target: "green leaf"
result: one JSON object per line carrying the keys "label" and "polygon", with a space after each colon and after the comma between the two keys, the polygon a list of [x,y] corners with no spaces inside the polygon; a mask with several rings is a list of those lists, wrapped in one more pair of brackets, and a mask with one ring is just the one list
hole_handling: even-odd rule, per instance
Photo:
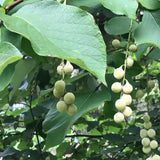
{"label": "green leaf", "polygon": [[136,0],[99,0],[102,4],[102,5],[116,14],[121,15],[125,15],[132,19],[135,19],[136,17],[136,11],[138,7],[138,4]]}
{"label": "green leaf", "polygon": [[[117,16],[119,17],[115,17],[109,20],[108,23],[106,20],[104,27],[105,31],[109,34],[114,35],[119,35],[127,33],[129,33],[130,23],[131,23],[131,19],[130,19],[127,17]],[[133,21],[132,30],[132,31],[135,30],[138,25],[139,24],[135,21]]]}
{"label": "green leaf", "polygon": [[6,86],[8,86],[12,79],[14,74],[15,66],[17,63],[18,62],[14,62],[14,63],[9,64],[3,71],[0,75],[0,91],[4,90]]}
{"label": "green leaf", "polygon": [[11,147],[8,147],[4,152],[0,153],[1,158],[2,157],[4,157],[8,156],[13,155],[18,152],[18,151]]}
{"label": "green leaf", "polygon": [[63,58],[68,60],[87,70],[97,77],[105,84],[106,55],[105,44],[103,39],[98,28],[95,24],[93,17],[88,13],[76,7],[60,4],[56,2],[52,1],[45,1],[41,2],[37,2],[27,5],[23,7],[19,10],[12,16],[8,16],[0,13],[0,18],[4,23],[8,30],[11,30],[24,36],[31,41],[34,51],[38,54],[42,56],[49,56]]}
{"label": "green leaf", "polygon": [[0,75],[4,69],[7,65],[12,63],[20,59],[21,57],[22,59],[22,55],[21,54],[16,47],[14,47],[11,43],[5,42],[0,42],[0,57],[1,55],[0,62]]}
{"label": "green leaf", "polygon": [[[64,138],[69,127],[79,118],[85,113],[90,110],[95,108],[102,104],[104,100],[110,100],[110,94],[107,89],[106,91],[102,91],[87,93],[79,94],[75,94],[76,98],[75,104],[77,105],[78,110],[75,116],[71,117],[66,113],[60,113],[56,110],[55,106],[52,108],[51,109],[46,117],[46,118],[43,124],[44,131],[47,133],[46,144],[46,149],[47,149],[56,145],[57,145],[62,142]],[[53,137],[57,137],[54,139],[53,141]]]}
{"label": "green leaf", "polygon": [[140,44],[143,43],[151,43],[156,45],[160,47],[159,34],[160,36],[160,20],[159,18],[160,14],[160,10],[152,12],[149,12],[145,11],[144,14],[142,21],[142,22],[137,28],[134,33],[134,38],[135,36],[136,43]]}
{"label": "green leaf", "polygon": [[157,0],[139,0],[139,3],[144,7],[151,10],[159,9],[160,7],[160,2]]}
{"label": "green leaf", "polygon": [[147,57],[147,59],[157,60],[160,59],[160,49],[158,48],[156,48],[151,52],[150,53]]}
{"label": "green leaf", "polygon": [[24,59],[20,61],[19,62],[15,67],[15,72],[11,83],[13,86],[13,88],[11,92],[10,91],[9,99],[11,100],[13,96],[17,90],[20,86],[22,82],[25,78],[28,73],[36,66],[36,64],[34,60],[30,58],[26,58],[28,59]]}

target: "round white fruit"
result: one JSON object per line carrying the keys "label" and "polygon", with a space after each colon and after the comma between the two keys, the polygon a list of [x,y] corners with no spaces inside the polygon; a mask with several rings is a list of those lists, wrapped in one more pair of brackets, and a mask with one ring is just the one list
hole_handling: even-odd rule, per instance
{"label": "round white fruit", "polygon": [[152,140],[150,143],[150,147],[153,149],[156,149],[158,146],[158,142],[156,140]]}
{"label": "round white fruit", "polygon": [[150,129],[147,131],[147,135],[151,138],[154,138],[156,134],[156,133],[154,129]]}
{"label": "round white fruit", "polygon": [[132,103],[132,99],[131,95],[127,94],[123,94],[121,98],[122,99],[126,102],[126,105],[130,105]]}
{"label": "round white fruit", "polygon": [[151,152],[151,148],[149,147],[143,147],[142,150],[144,153],[149,154]]}
{"label": "round white fruit", "polygon": [[116,123],[120,123],[124,121],[124,117],[123,113],[119,112],[117,112],[114,116],[114,120]]}
{"label": "round white fruit", "polygon": [[125,117],[130,117],[132,114],[132,109],[131,108],[127,106],[124,110],[123,113]]}
{"label": "round white fruit", "polygon": [[123,92],[127,94],[130,94],[133,90],[133,89],[132,85],[128,82],[126,82],[126,83],[123,87]]}
{"label": "round white fruit", "polygon": [[116,79],[120,79],[124,77],[125,71],[121,68],[123,67],[120,67],[115,69],[113,74]]}
{"label": "round white fruit", "polygon": [[74,69],[72,65],[68,60],[65,66],[64,65],[64,70],[65,74],[66,74],[70,75],[73,71],[73,69]]}
{"label": "round white fruit", "polygon": [[126,107],[126,102],[122,99],[118,99],[117,101],[116,99],[115,105],[118,110],[123,111]]}
{"label": "round white fruit", "polygon": [[116,48],[118,48],[120,44],[120,41],[118,39],[114,39],[112,42],[112,46]]}
{"label": "round white fruit", "polygon": [[64,74],[63,73],[63,69],[62,65],[59,65],[57,68],[57,73],[60,75]]}
{"label": "round white fruit", "polygon": [[152,160],[160,160],[160,156],[155,154],[152,158]]}
{"label": "round white fruit", "polygon": [[144,122],[144,128],[149,129],[152,127],[152,126],[151,122]]}
{"label": "round white fruit", "polygon": [[127,68],[129,68],[133,66],[134,62],[133,58],[130,56],[128,56],[126,60],[126,64]]}
{"label": "round white fruit", "polygon": [[148,138],[143,138],[141,142],[144,147],[146,147],[150,145],[150,139]]}
{"label": "round white fruit", "polygon": [[120,82],[116,82],[112,84],[111,89],[113,92],[117,93],[121,91],[122,91],[122,86]]}
{"label": "round white fruit", "polygon": [[145,115],[144,114],[143,119],[145,122],[149,122],[150,120],[150,116],[149,115]]}
{"label": "round white fruit", "polygon": [[144,91],[140,89],[138,90],[137,90],[136,94],[136,98],[139,99],[143,97],[144,95]]}
{"label": "round white fruit", "polygon": [[140,132],[140,137],[143,138],[147,137],[147,130],[145,129],[141,129]]}

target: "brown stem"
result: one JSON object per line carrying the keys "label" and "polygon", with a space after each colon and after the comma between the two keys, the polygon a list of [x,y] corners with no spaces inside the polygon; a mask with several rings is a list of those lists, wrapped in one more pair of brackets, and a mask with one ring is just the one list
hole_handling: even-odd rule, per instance
{"label": "brown stem", "polygon": [[95,138],[103,138],[105,136],[103,135],[87,135],[83,134],[79,135],[78,134],[76,135],[67,135],[64,137],[74,137],[72,138],[77,137],[82,137]]}
{"label": "brown stem", "polygon": [[15,6],[22,2],[24,0],[17,0],[13,2],[14,3],[9,4],[5,7],[6,13]]}

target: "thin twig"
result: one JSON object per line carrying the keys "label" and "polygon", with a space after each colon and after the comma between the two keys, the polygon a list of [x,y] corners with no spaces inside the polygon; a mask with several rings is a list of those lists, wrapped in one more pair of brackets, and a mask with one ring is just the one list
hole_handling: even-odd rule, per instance
{"label": "thin twig", "polygon": [[14,1],[13,3],[7,5],[5,8],[6,13],[15,6],[22,2],[24,0],[16,0],[18,1]]}
{"label": "thin twig", "polygon": [[79,135],[78,134],[76,135],[67,135],[64,137],[82,137],[95,138],[102,138],[106,135],[87,135],[83,134]]}

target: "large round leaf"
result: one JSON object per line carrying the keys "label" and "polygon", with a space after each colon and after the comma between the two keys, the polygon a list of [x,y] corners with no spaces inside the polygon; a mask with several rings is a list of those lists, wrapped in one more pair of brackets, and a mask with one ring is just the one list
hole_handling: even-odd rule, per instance
{"label": "large round leaf", "polygon": [[156,0],[139,0],[139,4],[140,2],[142,6],[148,9],[152,10],[159,9],[160,7],[160,1]]}
{"label": "large round leaf", "polygon": [[98,28],[95,24],[93,17],[88,13],[76,7],[64,5],[53,1],[44,1],[40,2],[36,2],[23,7],[19,10],[12,16],[8,16],[0,13],[0,18],[4,23],[7,29],[20,34],[24,36],[32,42],[33,48],[37,54],[44,56],[50,56],[62,58],[66,59],[74,63],[87,70],[96,76],[104,83],[105,83],[106,56],[105,45],[102,37]]}
{"label": "large round leaf", "polygon": [[142,22],[137,28],[134,33],[135,39],[138,44],[143,43],[152,43],[160,47],[159,34],[160,36],[160,21],[159,17],[160,15],[160,11],[158,10],[159,11],[151,12],[144,12],[144,14]]}
{"label": "large round leaf", "polygon": [[136,0],[99,0],[104,6],[105,7],[115,13],[119,15],[125,15],[132,19],[135,19],[136,17],[136,11],[138,7],[138,4]]}
{"label": "large round leaf", "polygon": [[110,100],[110,94],[108,90],[103,90],[105,91],[87,93],[77,94],[76,95],[76,99],[75,103],[77,106],[78,110],[76,114],[72,117],[68,116],[66,112],[64,113],[59,113],[55,107],[55,104],[53,107],[49,112],[45,119],[44,123],[43,124],[44,131],[47,133],[46,145],[46,149],[47,149],[56,145],[57,145],[62,142],[65,137],[66,133],[68,129],[71,125],[72,124],[85,113],[90,110],[95,108],[102,104],[105,100]]}

